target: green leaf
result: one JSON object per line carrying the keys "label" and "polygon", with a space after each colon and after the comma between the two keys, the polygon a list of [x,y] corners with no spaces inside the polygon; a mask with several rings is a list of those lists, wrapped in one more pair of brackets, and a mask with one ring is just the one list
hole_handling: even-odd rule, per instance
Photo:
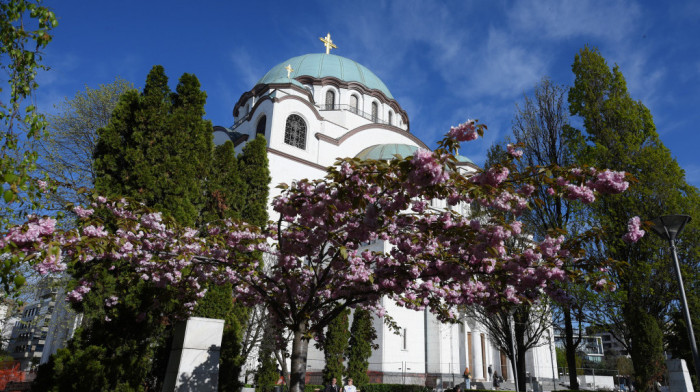
{"label": "green leaf", "polygon": [[12,202],[14,199],[15,195],[12,191],[8,189],[9,190],[5,190],[3,197],[5,202],[8,203]]}
{"label": "green leaf", "polygon": [[26,282],[26,280],[24,276],[19,275],[14,277],[14,283],[16,287],[20,287],[24,285]]}
{"label": "green leaf", "polygon": [[14,183],[17,179],[19,177],[13,173],[9,172],[5,174],[4,179],[6,183],[10,184]]}

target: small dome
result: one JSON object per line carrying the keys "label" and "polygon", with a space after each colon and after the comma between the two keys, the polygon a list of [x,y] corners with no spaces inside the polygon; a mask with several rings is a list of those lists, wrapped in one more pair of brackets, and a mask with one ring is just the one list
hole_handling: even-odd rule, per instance
{"label": "small dome", "polygon": [[381,160],[391,160],[395,158],[395,155],[399,155],[403,158],[413,155],[415,151],[419,149],[419,147],[405,144],[380,144],[372,146],[366,148],[356,155],[356,157],[364,160],[368,159]]}
{"label": "small dome", "polygon": [[[260,79],[256,84],[289,83],[290,81],[294,84],[294,78],[305,75],[317,78],[330,77],[334,77],[346,82],[357,82],[370,89],[375,89],[380,91],[390,99],[394,99],[386,86],[374,73],[364,66],[354,61],[344,57],[331,54],[319,53],[314,53],[291,58],[275,66]],[[291,66],[293,70],[289,79],[287,76],[287,65]]]}
{"label": "small dome", "polygon": [[472,160],[465,156],[458,154],[456,154],[455,157],[458,162],[463,163],[474,164],[474,162]]}

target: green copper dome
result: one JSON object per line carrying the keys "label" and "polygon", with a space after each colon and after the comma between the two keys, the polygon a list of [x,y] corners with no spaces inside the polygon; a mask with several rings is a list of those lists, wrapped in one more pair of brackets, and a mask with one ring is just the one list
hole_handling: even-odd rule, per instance
{"label": "green copper dome", "polygon": [[458,154],[456,154],[455,157],[457,161],[461,163],[465,163],[474,164],[474,162],[469,158],[465,156]]}
{"label": "green copper dome", "polygon": [[[385,84],[372,72],[362,65],[354,61],[344,57],[331,54],[319,53],[313,53],[300,56],[294,57],[279,64],[274,67],[262,77],[256,84],[289,83],[291,79],[304,75],[316,78],[330,77],[334,77],[347,82],[358,82],[370,89],[375,89],[380,91],[386,95],[389,99],[394,99]],[[289,79],[287,76],[287,67],[289,64],[293,69]]]}
{"label": "green copper dome", "polygon": [[395,158],[395,155],[399,155],[403,158],[413,155],[415,151],[419,149],[419,147],[405,144],[380,144],[372,146],[366,148],[356,155],[356,157],[364,160],[368,159],[379,160],[391,160]]}

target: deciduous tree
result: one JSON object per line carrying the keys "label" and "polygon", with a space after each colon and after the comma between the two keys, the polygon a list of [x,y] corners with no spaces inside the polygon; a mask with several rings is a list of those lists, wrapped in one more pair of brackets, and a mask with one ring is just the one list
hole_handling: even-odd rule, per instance
{"label": "deciduous tree", "polygon": [[76,191],[81,187],[92,189],[95,183],[96,175],[93,165],[93,156],[96,150],[98,129],[108,126],[113,111],[122,95],[127,91],[134,89],[133,84],[117,77],[114,82],[94,88],[87,87],[72,98],[67,98],[57,106],[58,114],[48,116],[49,124],[47,136],[39,142],[41,157],[39,164],[40,169],[46,172],[55,184],[57,189],[49,195],[55,209],[62,209],[67,203],[84,204],[88,201]]}
{"label": "deciduous tree", "polygon": [[[564,197],[590,202],[600,193],[620,193],[628,187],[624,173],[555,167],[518,171],[511,161],[469,176],[457,170],[454,154],[461,141],[474,140],[484,127],[469,121],[451,129],[436,151],[417,150],[412,157],[389,161],[342,159],[321,179],[296,181],[272,202],[279,220],[265,228],[231,220],[200,230],[184,227],[172,219],[136,203],[96,197],[90,209],[77,208],[81,227],[67,231],[56,230],[53,220],[36,217],[3,235],[1,246],[25,259],[33,259],[35,268],[46,272],[61,269],[65,260],[90,266],[96,259],[111,265],[105,272],[117,271],[125,284],[144,284],[167,295],[177,294],[184,306],[174,310],[163,308],[160,313],[172,317],[186,317],[202,295],[206,282],[232,283],[238,299],[247,304],[264,303],[275,324],[293,333],[291,357],[291,392],[303,392],[309,339],[315,335],[321,338],[329,322],[350,307],[370,308],[382,317],[381,299],[387,296],[400,306],[417,310],[431,309],[441,321],[456,320],[455,306],[477,304],[493,309],[536,300],[536,295],[547,294],[558,297],[564,293],[553,282],[577,277],[568,273],[562,260],[575,256],[580,267],[589,262],[581,250],[581,242],[593,239],[589,232],[569,239],[564,236],[548,237],[526,249],[506,248],[505,240],[521,234],[522,223],[516,220],[504,221],[496,212],[478,220],[460,216],[460,208],[437,211],[426,208],[431,199],[443,199],[453,206],[463,203],[477,203],[487,209],[519,216],[536,186],[543,183]],[[75,301],[83,300],[96,284],[88,276],[68,296]],[[391,246],[387,252],[366,250],[363,244],[376,240],[387,241]],[[275,260],[263,269],[255,251],[272,254]],[[629,239],[641,237],[638,219],[631,221]],[[577,184],[574,188],[561,184],[560,177]],[[106,215],[115,224],[105,227],[101,217]],[[129,299],[116,298],[117,305]]]}
{"label": "deciduous tree", "polygon": [[[654,336],[656,329],[648,326],[650,322],[665,323],[676,292],[668,257],[658,251],[666,245],[652,236],[632,246],[620,239],[626,216],[637,215],[647,220],[670,213],[688,213],[696,209],[697,190],[686,183],[683,171],[659,138],[650,112],[642,103],[631,98],[623,75],[618,66],[610,68],[597,50],[586,47],[577,54],[572,67],[575,77],[575,82],[569,93],[570,113],[582,117],[584,131],[575,152],[579,163],[608,167],[628,172],[637,179],[632,189],[623,196],[603,196],[599,203],[592,204],[589,210],[595,223],[609,228],[597,249],[599,257],[625,261],[610,272],[620,294],[610,298],[614,312],[598,316],[598,323],[624,325],[619,331],[629,335],[616,338],[620,341],[631,342],[630,352],[635,361],[635,371],[642,378],[638,380],[641,387],[648,389],[653,387],[656,376],[645,370],[652,366],[664,366],[656,362],[663,353],[661,341]],[[698,242],[688,245],[697,251]],[[697,230],[697,221],[690,226],[693,231]]]}
{"label": "deciduous tree", "polygon": [[[36,77],[38,71],[47,69],[42,62],[42,52],[52,39],[51,30],[59,24],[54,13],[47,7],[41,5],[41,1],[25,0],[1,0],[0,5],[0,67],[7,75],[7,86],[4,82],[0,86],[0,92],[5,98],[0,103],[0,126],[2,130],[2,139],[0,143],[0,191],[2,195],[0,202],[0,228],[5,228],[13,218],[19,218],[27,208],[38,208],[42,200],[38,195],[47,184],[43,179],[32,180],[30,176],[34,170],[38,154],[23,143],[36,141],[44,135],[47,123],[45,118],[37,109],[32,100],[34,91],[38,88]],[[0,268],[0,283],[6,294],[15,294],[25,282],[25,278],[17,269],[21,267],[19,259],[12,257],[3,259],[4,263]]]}
{"label": "deciduous tree", "polygon": [[[568,130],[568,109],[566,104],[567,90],[564,86],[556,85],[545,77],[535,88],[532,96],[525,96],[521,105],[517,106],[513,124],[512,142],[522,149],[523,154],[518,164],[521,168],[528,167],[565,166],[574,164],[574,156],[571,151],[572,135]],[[572,232],[578,231],[584,224],[581,206],[567,199],[548,194],[546,186],[539,186],[534,193],[536,201],[522,215],[525,232],[539,239],[543,238],[553,230],[564,228]],[[581,339],[582,305],[580,300],[586,289],[574,287],[571,282],[563,282],[563,288],[569,296],[563,301],[551,304],[555,309],[560,310],[564,333],[564,342],[571,389],[578,389],[576,358],[576,352]],[[579,333],[575,334],[574,321],[579,323]],[[511,144],[507,148],[515,148]],[[573,259],[566,262],[571,264]]]}

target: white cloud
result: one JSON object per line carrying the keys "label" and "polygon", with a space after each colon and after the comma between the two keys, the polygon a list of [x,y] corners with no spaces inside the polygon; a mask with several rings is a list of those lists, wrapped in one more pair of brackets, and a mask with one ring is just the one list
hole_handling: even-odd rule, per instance
{"label": "white cloud", "polygon": [[512,38],[505,32],[490,28],[486,47],[478,53],[477,62],[470,65],[470,79],[471,93],[498,96],[504,98],[511,98],[520,95],[523,91],[528,90],[546,73],[545,63],[538,51],[514,43]]}
{"label": "white cloud", "polygon": [[635,27],[636,21],[640,15],[639,6],[635,3],[623,0],[613,1],[606,0],[574,1],[556,1],[529,0],[515,2],[513,7],[508,11],[508,18],[512,26],[516,29],[523,30],[529,33],[536,34],[538,38],[563,39],[585,36],[617,41],[624,39]]}
{"label": "white cloud", "polygon": [[237,77],[239,84],[245,88],[249,88],[255,85],[256,82],[262,77],[261,70],[264,68],[254,60],[253,56],[251,56],[245,48],[238,48],[229,56],[238,73],[238,77]]}

